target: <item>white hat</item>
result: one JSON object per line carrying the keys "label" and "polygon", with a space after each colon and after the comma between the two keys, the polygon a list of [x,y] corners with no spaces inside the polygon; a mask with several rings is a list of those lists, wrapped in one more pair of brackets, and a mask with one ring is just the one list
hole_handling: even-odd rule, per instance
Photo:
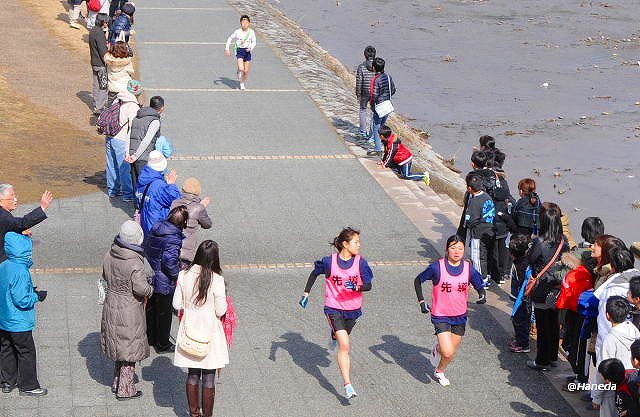
{"label": "white hat", "polygon": [[131,220],[126,220],[121,226],[119,232],[119,236],[122,241],[128,244],[141,245],[143,242],[144,237],[142,228],[139,224]]}
{"label": "white hat", "polygon": [[163,154],[156,150],[150,152],[147,164],[150,168],[156,171],[160,172],[164,172],[167,167],[167,161]]}

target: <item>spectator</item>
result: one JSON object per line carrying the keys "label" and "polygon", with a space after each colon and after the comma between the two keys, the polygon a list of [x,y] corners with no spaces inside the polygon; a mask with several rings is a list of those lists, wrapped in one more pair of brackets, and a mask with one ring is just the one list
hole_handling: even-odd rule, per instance
{"label": "spectator", "polygon": [[131,168],[125,159],[128,152],[129,144],[129,135],[131,131],[131,126],[140,108],[137,97],[142,93],[142,87],[139,81],[132,80],[128,82],[127,91],[118,93],[117,98],[120,102],[119,117],[120,131],[113,137],[106,136],[105,140],[107,193],[110,198],[114,198],[121,195],[124,202],[134,202],[134,196],[131,172]]}
{"label": "spectator", "polygon": [[0,364],[3,393],[9,393],[18,386],[20,395],[31,396],[43,396],[47,394],[47,389],[41,387],[37,377],[37,366],[36,349],[32,333],[36,321],[35,303],[44,301],[47,295],[47,291],[39,291],[34,287],[29,270],[32,265],[32,242],[30,237],[11,232],[4,237],[4,250],[8,259],[0,265],[0,309]]}
{"label": "spectator", "polygon": [[147,165],[143,170],[138,180],[136,197],[140,211],[141,226],[146,236],[156,222],[166,219],[173,201],[180,197],[180,192],[175,184],[176,178],[176,174],[174,170],[170,171],[165,180],[163,173],[166,169],[167,165],[167,160],[160,152],[155,150],[150,153],[149,161]]}
{"label": "spectator", "polygon": [[[91,11],[87,6],[88,12],[88,16],[86,22],[87,29],[91,30],[94,26],[96,21],[97,14],[108,14],[110,7],[110,0],[99,0],[100,8],[98,11]],[[87,0],[87,4],[90,2]]]}
{"label": "spectator", "polygon": [[367,123],[368,115],[367,109],[370,98],[370,90],[371,82],[375,76],[375,72],[373,68],[373,61],[376,55],[376,49],[372,46],[367,46],[364,50],[364,55],[365,61],[358,65],[356,72],[356,84],[355,93],[359,103],[359,135],[366,140],[369,136],[368,131],[369,124]]}
{"label": "spectator", "polygon": [[521,234],[516,234],[511,237],[509,244],[509,249],[510,253],[513,258],[513,269],[510,298],[519,304],[514,306],[514,310],[512,313],[512,322],[514,330],[514,338],[508,345],[510,351],[516,353],[526,353],[530,352],[530,345],[529,341],[531,309],[530,304],[526,302],[520,294],[525,281],[528,269],[527,251],[529,242],[529,238]]}
{"label": "spectator", "polygon": [[513,219],[517,228],[517,232],[524,234],[530,237],[537,235],[540,221],[539,216],[541,200],[536,191],[536,181],[530,178],[526,178],[519,181],[518,188],[520,197],[516,202],[511,211]]}
{"label": "spectator", "polygon": [[130,0],[112,0],[110,4],[109,15],[111,18],[115,17],[117,13],[121,11],[123,5],[129,1]]}
{"label": "spectator", "polygon": [[135,119],[132,121],[129,142],[129,151],[125,160],[132,165],[131,170],[133,178],[133,183],[136,187],[138,179],[149,158],[150,153],[156,148],[156,143],[161,134],[161,123],[160,116],[164,110],[164,99],[159,96],[155,96],[150,99],[150,103],[149,107],[143,107],[139,109]]}
{"label": "spectator", "polygon": [[640,331],[640,275],[632,276],[629,282],[629,288],[627,296],[628,300],[634,307],[630,313],[632,322]]}
{"label": "spectator", "polygon": [[29,229],[38,224],[47,218],[45,212],[53,200],[53,196],[49,191],[45,191],[42,196],[40,202],[40,206],[36,208],[23,217],[15,217],[10,213],[17,208],[18,202],[17,196],[12,185],[8,184],[0,184],[0,263],[6,259],[6,255],[4,251],[4,238],[6,233],[11,232],[30,234]]}
{"label": "spectator", "polygon": [[68,0],[69,8],[68,12],[69,24],[71,28],[78,29],[82,28],[77,23],[81,13],[81,6],[84,0]]}
{"label": "spectator", "polygon": [[[128,45],[130,34],[135,33],[131,28],[134,20],[133,16],[135,12],[135,8],[132,3],[126,2],[121,6],[120,13],[116,13],[111,26],[109,34],[109,41],[112,45],[119,41],[123,41]],[[128,48],[128,54],[130,51]]]}
{"label": "spectator", "polygon": [[187,207],[189,214],[189,219],[184,233],[185,237],[182,244],[180,259],[184,267],[192,263],[198,244],[196,235],[198,228],[208,229],[212,227],[212,222],[207,212],[207,208],[210,202],[210,197],[200,198],[201,190],[200,182],[196,178],[190,177],[185,180],[182,186],[182,190],[181,197],[171,203],[171,209],[183,205]]}
{"label": "spectator", "polygon": [[388,126],[382,125],[379,130],[381,140],[384,145],[384,154],[381,162],[377,163],[383,168],[389,167],[397,172],[402,179],[418,181],[424,180],[427,185],[429,185],[429,178],[427,174],[412,174],[411,171],[413,156],[410,150],[405,147],[399,138],[394,134]]}
{"label": "spectator", "polygon": [[614,273],[611,266],[610,254],[613,247],[626,248],[625,243],[617,237],[609,235],[601,235],[597,237],[593,247],[592,255],[597,261],[596,267],[594,271],[596,280],[594,286],[596,290]]}
{"label": "spectator", "polygon": [[150,299],[148,305],[146,318],[147,328],[147,337],[150,346],[154,346],[157,353],[173,352],[175,347],[169,340],[172,316],[172,300],[180,270],[179,263],[179,256],[183,238],[183,230],[187,227],[188,217],[188,209],[184,206],[179,206],[171,210],[166,220],[159,220],[153,227],[145,239],[144,246],[145,254],[154,272],[152,284],[155,292]]}
{"label": "spectator", "polygon": [[[211,417],[213,413],[215,390],[214,382],[216,370],[224,367],[229,361],[227,341],[220,318],[227,312],[225,284],[220,265],[218,244],[214,241],[206,240],[197,249],[192,266],[187,270],[181,271],[172,304],[175,309],[184,309],[184,315],[180,325],[176,342],[178,347],[174,356],[174,365],[183,368],[188,368],[186,387],[187,398],[191,416]],[[200,335],[209,341],[209,351],[202,358],[197,358],[180,350],[182,339],[191,334]],[[201,415],[198,396],[202,384],[202,413]]]}
{"label": "spectator", "polygon": [[615,384],[615,392],[611,392],[612,396],[611,400],[611,408],[604,413],[600,410],[600,415],[627,417],[637,417],[640,413],[638,402],[637,382],[629,378],[634,376],[634,372],[627,371],[623,362],[616,358],[613,358],[602,361],[598,368],[599,374],[604,381]]}
{"label": "spectator", "polygon": [[377,156],[382,156],[382,144],[379,135],[379,130],[380,126],[385,124],[389,114],[380,115],[375,111],[375,106],[386,101],[390,101],[396,90],[395,85],[391,77],[385,73],[385,60],[376,56],[373,62],[373,68],[376,73],[370,85],[369,98],[373,116],[372,127],[368,141],[370,146],[374,144],[374,149],[366,153],[370,156],[374,155]]}
{"label": "spectator", "polygon": [[118,400],[123,400],[140,397],[143,392],[137,390],[135,384],[135,363],[143,360],[149,357],[149,347],[147,337],[144,301],[153,294],[153,288],[148,281],[154,273],[145,259],[142,246],[144,236],[141,227],[133,221],[129,220],[124,222],[103,262],[103,275],[108,289],[103,307],[101,326],[101,348],[104,355],[115,362],[114,376],[112,390]]}
{"label": "spectator", "polygon": [[116,42],[111,44],[110,50],[105,56],[104,60],[107,66],[108,90],[107,106],[110,106],[119,92],[127,91],[127,86],[129,82],[134,74],[134,68],[132,63],[132,59],[129,55],[127,44],[124,42]]}
{"label": "spectator", "polygon": [[[547,305],[546,300],[549,293],[560,285],[553,273],[554,263],[558,260],[561,252],[568,250],[567,245],[562,233],[561,212],[560,208],[554,203],[543,203],[540,213],[540,225],[539,236],[533,239],[527,255],[533,273],[530,280],[534,280],[535,286],[531,292],[531,299],[534,304],[537,332],[537,351],[535,360],[527,361],[527,366],[532,369],[549,371],[552,363],[557,361],[559,345],[559,328],[558,313],[554,306]],[[543,274],[539,274],[548,266]]]}
{"label": "spectator", "polygon": [[107,65],[104,58],[108,54],[107,41],[108,24],[109,20],[108,15],[100,14],[95,18],[96,25],[90,30],[88,39],[93,77],[93,86],[94,114],[99,114],[104,108],[106,104],[107,98],[108,78]]}

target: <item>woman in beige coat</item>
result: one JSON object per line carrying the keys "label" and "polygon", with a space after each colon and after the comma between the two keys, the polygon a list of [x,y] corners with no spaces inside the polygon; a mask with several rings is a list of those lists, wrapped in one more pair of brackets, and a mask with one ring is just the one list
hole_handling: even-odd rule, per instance
{"label": "woman in beige coat", "polygon": [[110,47],[110,51],[105,54],[104,59],[107,69],[107,76],[108,82],[107,86],[108,92],[108,98],[106,106],[110,106],[116,97],[118,93],[126,91],[128,83],[132,78],[134,74],[134,69],[128,47],[125,42],[119,41]]}
{"label": "woman in beige coat", "polygon": [[115,362],[115,367],[112,391],[118,400],[123,400],[140,397],[143,392],[136,390],[135,383],[135,363],[149,357],[144,306],[144,298],[152,295],[153,289],[147,279],[154,273],[144,258],[142,249],[143,231],[135,221],[127,220],[122,226],[103,262],[103,277],[107,283],[107,292],[102,312],[101,331],[101,347],[104,355]]}
{"label": "woman in beige coat", "polygon": [[[229,361],[227,342],[220,318],[227,312],[227,305],[224,279],[221,275],[218,244],[214,241],[206,240],[200,244],[196,252],[192,266],[188,269],[180,272],[173,298],[173,307],[178,310],[183,309],[184,313],[178,332],[174,361],[175,366],[189,369],[186,384],[186,391],[191,417],[209,417],[213,415],[213,409],[215,393],[214,381],[216,369],[223,368]],[[188,354],[181,349],[183,339],[188,333],[197,334],[202,341],[208,341],[209,351],[203,358],[197,358]],[[201,381],[202,379],[202,411],[198,399]]]}

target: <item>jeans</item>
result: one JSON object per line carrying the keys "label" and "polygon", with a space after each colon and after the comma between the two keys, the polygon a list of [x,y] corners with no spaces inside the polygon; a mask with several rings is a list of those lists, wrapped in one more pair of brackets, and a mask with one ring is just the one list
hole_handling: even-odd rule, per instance
{"label": "jeans", "polygon": [[379,152],[382,151],[382,144],[381,140],[379,136],[379,132],[380,126],[384,125],[389,115],[386,115],[381,118],[379,117],[374,109],[372,112],[373,120],[372,125],[372,129],[370,133],[369,142],[374,142],[375,146],[374,150]]}
{"label": "jeans", "polygon": [[359,112],[359,133],[367,133],[369,127],[368,120],[368,98],[362,98],[358,101],[360,101]]}
{"label": "jeans", "polygon": [[97,75],[99,70],[103,69],[103,67],[92,66],[93,91],[94,107],[97,110],[101,110],[105,107],[107,99],[107,90],[100,89],[99,84],[98,77]]}
{"label": "jeans", "polygon": [[0,329],[0,382],[13,386],[17,385],[21,391],[27,391],[41,388],[37,378],[36,348],[31,331],[19,332],[8,332]]}
{"label": "jeans", "polygon": [[412,163],[410,160],[408,163],[399,167],[399,170],[402,178],[405,179],[409,180],[420,181],[424,178],[424,174],[411,174],[411,169]]}
{"label": "jeans", "polygon": [[124,199],[133,199],[133,192],[132,179],[130,171],[130,165],[124,160],[126,153],[126,142],[110,137],[106,137],[105,142],[106,164],[106,171],[107,189],[109,197],[114,197],[122,193]]}

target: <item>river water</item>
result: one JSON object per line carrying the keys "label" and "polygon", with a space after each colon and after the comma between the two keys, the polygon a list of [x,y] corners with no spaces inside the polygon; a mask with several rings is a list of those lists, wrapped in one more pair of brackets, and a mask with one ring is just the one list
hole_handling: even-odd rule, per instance
{"label": "river water", "polygon": [[640,240],[640,210],[633,208],[634,200],[640,202],[640,22],[637,2],[613,1],[494,0],[490,1],[345,0],[270,0],[272,4],[296,22],[322,46],[350,69],[362,61],[363,48],[370,43],[387,62],[387,70],[399,87],[393,103],[397,111],[410,120],[411,125],[430,133],[429,144],[444,157],[455,157],[457,168],[467,172],[472,147],[480,135],[491,134],[507,155],[505,167],[511,188],[515,189],[520,178],[533,177],[544,200],[557,202],[570,217],[575,236],[578,241],[581,222],[586,216],[601,216],[607,232],[629,241]]}

